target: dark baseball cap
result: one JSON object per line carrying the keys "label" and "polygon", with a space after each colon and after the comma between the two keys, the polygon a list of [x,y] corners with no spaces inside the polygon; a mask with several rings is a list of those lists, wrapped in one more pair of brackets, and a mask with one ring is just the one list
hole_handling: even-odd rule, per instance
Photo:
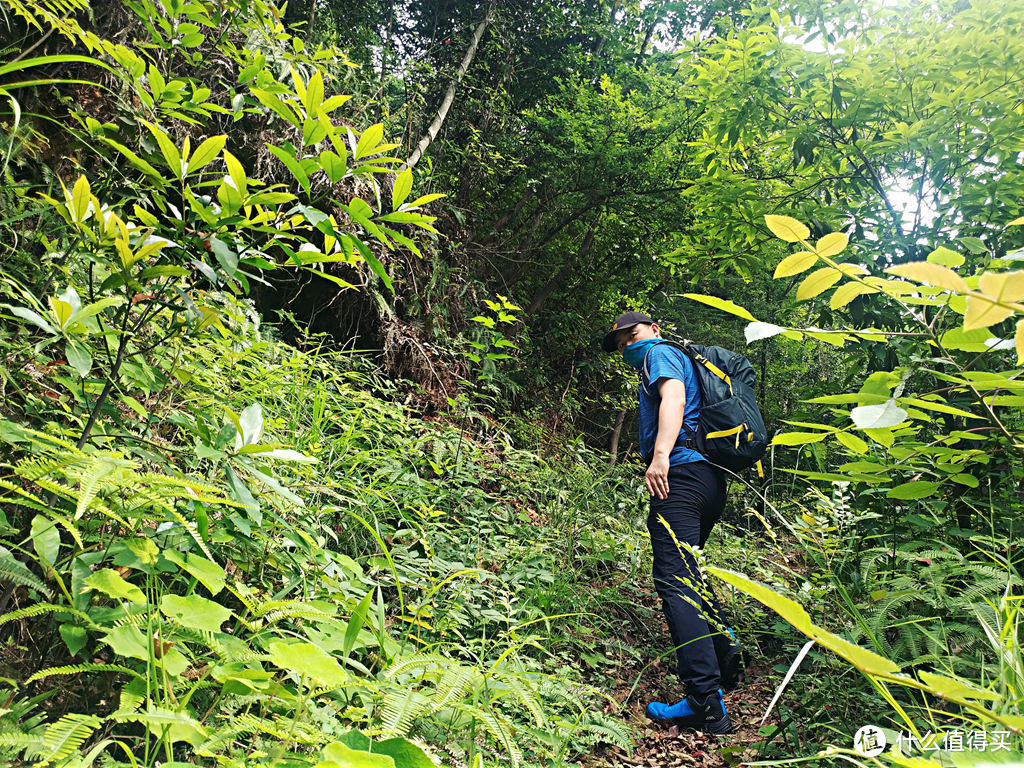
{"label": "dark baseball cap", "polygon": [[611,331],[605,335],[602,343],[602,347],[605,352],[615,352],[617,349],[615,338],[617,333],[622,330],[633,327],[638,324],[654,324],[654,321],[648,316],[642,313],[632,311],[628,311],[618,316],[614,322]]}

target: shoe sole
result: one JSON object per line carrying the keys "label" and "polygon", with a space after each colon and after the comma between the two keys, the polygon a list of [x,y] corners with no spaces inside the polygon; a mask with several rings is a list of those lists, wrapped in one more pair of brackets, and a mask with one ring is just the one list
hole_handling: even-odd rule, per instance
{"label": "shoe sole", "polygon": [[[715,735],[725,735],[734,733],[734,728],[727,713],[721,718],[715,721],[706,722],[699,724],[695,724],[692,719],[684,718],[675,718],[670,721],[682,730],[689,730],[698,731]],[[655,722],[665,723],[667,721],[655,719]]]}

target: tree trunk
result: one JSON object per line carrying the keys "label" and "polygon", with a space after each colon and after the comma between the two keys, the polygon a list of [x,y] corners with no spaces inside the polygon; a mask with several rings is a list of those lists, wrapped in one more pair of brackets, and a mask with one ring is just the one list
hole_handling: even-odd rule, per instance
{"label": "tree trunk", "polygon": [[474,58],[481,39],[489,23],[495,4],[492,0],[484,17],[476,27],[470,44],[455,75],[446,92],[437,114],[413,152],[403,165],[401,170],[415,167],[428,147],[436,137],[445,120],[454,100],[455,90]]}
{"label": "tree trunk", "polygon": [[532,315],[539,311],[554,292],[571,272],[578,262],[589,250],[593,242],[597,227],[603,213],[603,210],[595,219],[585,236],[576,254],[549,280],[545,284],[534,297],[526,310],[526,315]]}
{"label": "tree trunk", "polygon": [[627,412],[627,408],[622,408],[617,414],[615,423],[612,434],[610,446],[610,454],[609,465],[614,466],[617,462],[619,443],[622,430]]}

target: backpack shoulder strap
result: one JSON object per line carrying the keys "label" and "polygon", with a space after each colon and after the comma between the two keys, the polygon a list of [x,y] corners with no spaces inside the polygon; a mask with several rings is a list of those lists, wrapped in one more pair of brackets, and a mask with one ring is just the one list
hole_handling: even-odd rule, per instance
{"label": "backpack shoulder strap", "polygon": [[648,358],[652,349],[661,344],[666,344],[679,350],[689,359],[693,360],[691,353],[685,345],[668,339],[662,339],[657,345],[653,345],[646,351],[641,369],[641,386],[645,394],[650,395],[650,371]]}

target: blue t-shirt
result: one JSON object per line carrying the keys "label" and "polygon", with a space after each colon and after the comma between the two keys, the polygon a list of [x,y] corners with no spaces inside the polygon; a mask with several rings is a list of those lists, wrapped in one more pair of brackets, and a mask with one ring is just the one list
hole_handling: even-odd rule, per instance
{"label": "blue t-shirt", "polygon": [[[652,456],[658,431],[659,411],[662,399],[657,389],[661,379],[678,379],[684,383],[685,399],[683,424],[695,430],[697,425],[700,406],[700,392],[692,362],[686,354],[669,344],[659,343],[651,346],[647,359],[650,376],[650,382],[647,393],[640,386],[639,409],[639,433],[641,453],[645,456]],[[671,451],[669,460],[671,466],[707,460],[695,450],[679,445]],[[685,429],[681,428],[680,433],[685,439]]]}

